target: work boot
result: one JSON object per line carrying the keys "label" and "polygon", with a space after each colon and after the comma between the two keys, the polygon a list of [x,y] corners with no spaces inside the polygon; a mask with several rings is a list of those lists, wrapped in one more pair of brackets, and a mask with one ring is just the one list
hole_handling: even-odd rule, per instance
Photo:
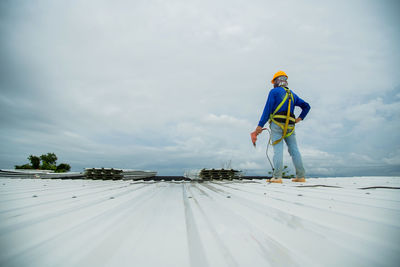
{"label": "work boot", "polygon": [[292,178],[292,182],[306,182],[306,180],[303,176],[303,178]]}
{"label": "work boot", "polygon": [[274,178],[274,177],[268,180],[270,181],[268,182],[273,183],[282,183],[282,178]]}

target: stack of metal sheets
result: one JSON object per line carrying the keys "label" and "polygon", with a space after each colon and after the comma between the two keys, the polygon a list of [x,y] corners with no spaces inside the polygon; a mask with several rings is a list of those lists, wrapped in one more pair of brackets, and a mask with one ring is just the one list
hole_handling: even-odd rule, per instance
{"label": "stack of metal sheets", "polygon": [[157,174],[157,172],[156,171],[138,170],[123,170],[122,174],[124,180],[133,180],[147,178],[155,177]]}
{"label": "stack of metal sheets", "polygon": [[83,174],[78,172],[76,172],[56,173],[50,170],[22,170],[16,169],[18,170],[0,170],[0,177],[7,178],[29,179],[39,178],[44,179],[78,179],[83,178]]}
{"label": "stack of metal sheets", "polygon": [[86,168],[85,171],[84,175],[86,179],[90,179],[97,180],[97,179],[102,180],[121,180],[123,176],[122,175],[122,170],[118,169],[108,168]]}
{"label": "stack of metal sheets", "polygon": [[88,179],[92,179],[97,180],[95,179],[108,180],[134,180],[155,177],[158,173],[154,171],[132,170],[119,169],[109,168],[88,168],[86,169],[85,170],[85,178]]}
{"label": "stack of metal sheets", "polygon": [[242,177],[242,173],[240,171],[232,169],[228,170],[222,169],[202,169],[199,174],[199,178],[203,180],[215,180],[215,179],[219,180],[226,179],[230,180],[235,179],[239,179]]}

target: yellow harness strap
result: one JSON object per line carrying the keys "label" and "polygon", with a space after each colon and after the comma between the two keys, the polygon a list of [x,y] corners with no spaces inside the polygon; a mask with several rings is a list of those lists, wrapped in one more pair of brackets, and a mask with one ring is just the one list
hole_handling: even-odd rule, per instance
{"label": "yellow harness strap", "polygon": [[[286,89],[286,94],[284,98],[280,104],[277,107],[270,117],[270,121],[271,121],[278,125],[283,131],[282,137],[279,139],[273,142],[272,145],[278,144],[283,139],[290,136],[294,131],[295,126],[289,126],[289,121],[291,121],[295,122],[294,118],[290,117],[291,103],[291,102],[295,100],[289,89],[284,87],[285,91]],[[275,115],[278,111],[283,105],[286,101],[288,98],[288,108],[286,116],[282,115]],[[275,120],[275,118],[286,118],[284,126],[282,123],[281,123]],[[289,133],[287,133],[288,129],[291,130]]]}

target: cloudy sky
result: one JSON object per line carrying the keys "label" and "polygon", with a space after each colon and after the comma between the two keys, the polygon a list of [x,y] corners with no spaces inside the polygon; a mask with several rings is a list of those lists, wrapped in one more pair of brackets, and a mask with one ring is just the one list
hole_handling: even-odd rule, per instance
{"label": "cloudy sky", "polygon": [[[257,125],[271,87],[270,80],[276,71],[283,70],[289,75],[289,87],[311,105],[311,111],[304,121],[297,125],[296,134],[308,175],[313,176],[400,175],[400,5],[398,1],[307,1],[192,0],[76,1],[6,1],[0,1],[0,168],[11,168],[15,165],[26,163],[30,154],[56,153],[60,162],[70,163],[73,171],[81,171],[86,167],[110,167],[157,170],[161,175],[181,175],[186,170],[227,166],[244,170],[247,174],[262,175],[271,170],[265,154],[268,134],[260,136],[257,148],[253,148],[249,135]],[[285,161],[294,173],[289,155],[285,152]]]}

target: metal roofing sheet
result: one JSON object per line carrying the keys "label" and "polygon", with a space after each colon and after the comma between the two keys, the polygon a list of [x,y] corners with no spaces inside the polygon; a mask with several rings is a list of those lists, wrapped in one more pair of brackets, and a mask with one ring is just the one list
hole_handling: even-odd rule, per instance
{"label": "metal roofing sheet", "polygon": [[0,266],[203,266],[397,266],[400,261],[400,189],[400,178],[379,177],[373,178],[344,178],[308,179],[307,183],[299,184],[285,180],[283,184],[269,184],[260,180],[212,181],[203,183],[186,181],[174,182],[17,179],[0,179]]}

